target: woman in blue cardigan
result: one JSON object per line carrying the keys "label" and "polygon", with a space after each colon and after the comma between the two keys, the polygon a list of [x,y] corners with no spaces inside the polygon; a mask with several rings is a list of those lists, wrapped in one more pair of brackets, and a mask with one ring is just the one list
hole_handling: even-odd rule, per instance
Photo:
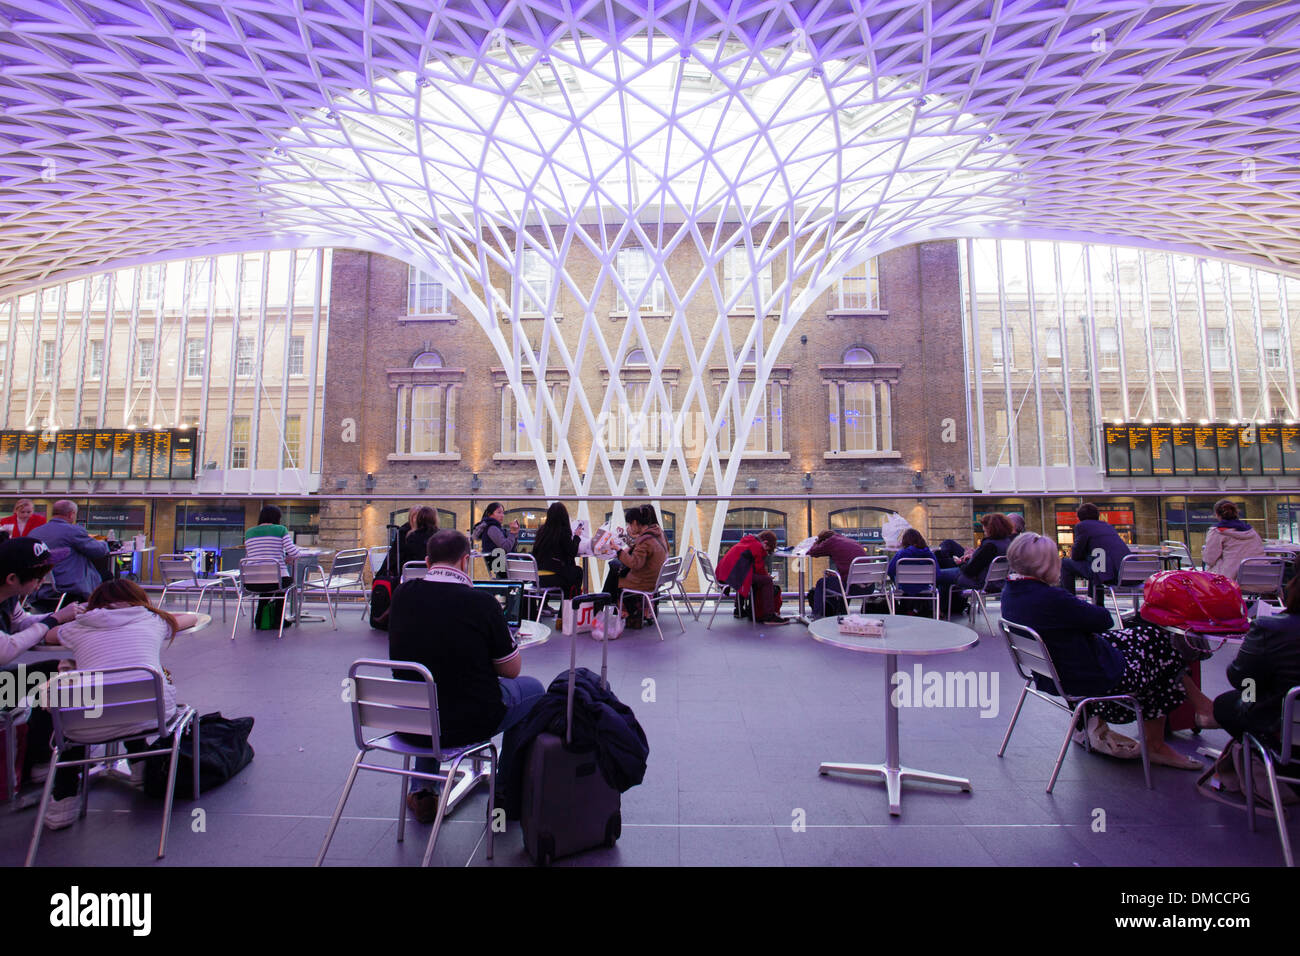
{"label": "woman in blue cardigan", "polygon": [[[1165,716],[1190,697],[1194,703],[1198,727],[1215,727],[1212,702],[1186,677],[1186,665],[1164,630],[1139,619],[1135,626],[1114,631],[1110,611],[1079,599],[1059,587],[1060,558],[1054,541],[1027,531],[1017,536],[1007,551],[1011,577],[1001,593],[1002,618],[1034,629],[1046,644],[1066,692],[1073,696],[1133,695],[1141,705],[1148,751],[1152,763],[1188,770],[1201,769],[1202,764],[1175,751],[1164,741]],[[1111,701],[1090,705],[1090,731],[1094,744],[1118,757],[1138,757],[1136,742],[1110,731],[1105,722],[1126,723],[1132,721],[1132,711]],[[1045,680],[1039,677],[1040,689],[1056,692]]]}

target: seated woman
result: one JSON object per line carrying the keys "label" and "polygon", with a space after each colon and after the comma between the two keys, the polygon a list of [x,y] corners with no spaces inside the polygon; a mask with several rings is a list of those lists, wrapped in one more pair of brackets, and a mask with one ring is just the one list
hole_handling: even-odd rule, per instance
{"label": "seated woman", "polygon": [[508,533],[503,525],[505,514],[504,506],[498,502],[492,502],[485,509],[483,519],[471,530],[471,539],[478,539],[480,543],[480,550],[490,573],[496,578],[505,579],[507,574],[505,555],[516,551],[520,528],[518,520],[512,521]]}
{"label": "seated woman", "polygon": [[[910,527],[900,538],[900,549],[891,557],[886,571],[891,579],[896,581],[896,570],[900,559],[917,558],[936,560],[936,556],[929,548],[925,539],[919,531]],[[904,596],[917,596],[924,592],[923,585],[910,584],[901,586],[899,589]],[[910,610],[920,610],[917,606],[917,602],[905,602],[904,606]]]}
{"label": "seated woman", "polygon": [[[950,589],[955,587],[959,590],[984,588],[988,568],[995,558],[1006,554],[1014,536],[1013,526],[1003,513],[987,513],[980,519],[984,532],[984,538],[979,547],[967,558],[963,558],[956,567],[939,570],[937,582],[939,587],[941,614],[948,611],[948,597]],[[952,610],[954,614],[964,611],[966,601],[962,599],[953,603]]]}
{"label": "seated woman", "polygon": [[[177,631],[197,624],[198,615],[190,613],[172,614],[153,607],[142,588],[126,579],[103,582],[91,595],[84,612],[74,621],[52,628],[46,637],[47,642],[62,644],[74,652],[76,670],[102,670],[111,668],[147,666],[164,673],[163,687],[166,719],[171,720],[176,711],[176,689],[162,668],[160,653],[165,642],[170,643]],[[47,829],[60,829],[71,825],[78,817],[80,768],[61,768],[56,775],[45,821]],[[105,726],[105,735],[123,735],[132,731],[132,726],[115,727]],[[126,743],[127,752],[152,749],[144,740]],[[69,759],[82,759],[85,748],[73,747],[63,753]]]}
{"label": "seated woman", "polygon": [[626,531],[630,544],[618,550],[605,582],[605,590],[622,610],[628,628],[640,628],[643,623],[644,601],[638,598],[625,608],[622,602],[622,591],[626,588],[649,592],[655,589],[660,571],[667,557],[667,543],[652,505],[645,505],[625,510]]}
{"label": "seated woman", "polygon": [[[438,530],[436,509],[429,506],[419,506],[410,513],[409,520],[411,527],[401,545],[401,555],[404,563],[408,561],[423,561],[427,551],[428,541]],[[401,567],[399,564],[396,569],[396,574],[401,575]]]}
{"label": "seated woman", "polygon": [[[291,533],[282,523],[282,514],[279,508],[273,505],[266,505],[260,511],[257,525],[245,532],[245,560],[259,560],[274,561],[278,564],[281,578],[280,589],[288,588],[293,582],[287,563],[302,553],[302,549],[294,542]],[[247,591],[276,591],[276,586],[271,584],[249,584]],[[284,619],[285,625],[293,623],[293,618],[287,615]]]}
{"label": "seated woman", "polygon": [[1236,657],[1227,669],[1226,676],[1234,689],[1219,696],[1213,702],[1214,716],[1223,729],[1237,739],[1248,731],[1268,747],[1279,748],[1283,701],[1289,689],[1300,684],[1300,576],[1293,579],[1286,592],[1285,613],[1255,619]]}
{"label": "seated woman", "polygon": [[564,597],[573,597],[581,593],[583,574],[582,568],[576,563],[580,541],[579,535],[574,534],[567,509],[560,501],[549,505],[546,516],[535,538],[532,553],[538,569],[540,585],[545,588],[556,587],[564,588]]}
{"label": "seated woman", "polygon": [[[760,599],[755,608],[756,619],[761,623],[786,624],[788,620],[778,615],[781,604],[781,593],[766,566],[766,558],[775,552],[778,542],[775,533],[769,530],[763,530],[757,536],[746,534],[722,556],[716,568],[716,576],[719,581],[729,583],[736,588],[739,601],[736,615],[740,617],[739,602],[754,595],[760,595],[763,588],[771,596],[769,611],[764,615],[760,609],[769,605],[767,598]],[[742,581],[730,583],[742,555],[747,553],[752,556],[752,565]]]}
{"label": "seated woman", "polygon": [[1239,567],[1244,559],[1266,556],[1266,550],[1260,535],[1244,521],[1240,520],[1238,509],[1235,503],[1227,499],[1222,499],[1215,504],[1215,514],[1220,519],[1218,524],[1207,531],[1203,551],[1203,561],[1206,570],[1236,580]]}
{"label": "seated woman", "polygon": [[[1034,629],[1044,641],[1067,693],[1073,696],[1133,695],[1142,707],[1144,733],[1151,762],[1180,769],[1201,770],[1201,763],[1178,753],[1165,742],[1165,716],[1189,698],[1193,699],[1198,727],[1215,727],[1212,702],[1186,677],[1186,665],[1163,629],[1140,620],[1131,628],[1113,631],[1110,613],[1059,588],[1060,560],[1055,542],[1031,531],[1017,535],[1007,552],[1012,575],[1001,593],[1001,618]],[[1106,722],[1125,723],[1133,720],[1132,710],[1113,702],[1091,704],[1087,732],[1094,748],[1118,757],[1139,757],[1137,742],[1111,731]],[[1040,678],[1039,688],[1054,694],[1057,690]]]}

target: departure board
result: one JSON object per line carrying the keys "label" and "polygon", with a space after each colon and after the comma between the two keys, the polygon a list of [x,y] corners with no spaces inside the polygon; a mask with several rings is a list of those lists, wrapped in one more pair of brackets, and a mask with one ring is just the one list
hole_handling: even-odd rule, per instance
{"label": "departure board", "polygon": [[17,459],[18,439],[17,433],[11,432],[0,433],[0,478],[11,478],[15,477]]}
{"label": "departure board", "polygon": [[1279,475],[1284,474],[1281,435],[1282,426],[1278,425],[1260,425],[1257,429],[1257,435],[1260,455],[1262,475]]}
{"label": "departure board", "polygon": [[1159,477],[1168,476],[1173,476],[1175,472],[1172,426],[1160,426],[1154,425],[1149,428],[1150,437],[1149,442],[1153,476]]}
{"label": "departure board", "polygon": [[171,458],[170,477],[174,479],[192,479],[194,475],[197,437],[195,432],[178,432],[173,435]]}
{"label": "departure board", "polygon": [[55,443],[55,433],[38,433],[36,443],[35,478],[53,478]]}
{"label": "departure board", "polygon": [[112,478],[117,479],[127,479],[131,477],[131,451],[134,432],[130,431],[114,431],[112,435]]}
{"label": "departure board", "polygon": [[156,432],[152,435],[153,445],[151,463],[151,473],[153,477],[162,478],[169,477],[170,461],[172,446],[172,437],[170,432]]}
{"label": "departure board", "polygon": [[53,472],[53,478],[57,480],[70,480],[73,475],[74,452],[76,433],[72,432],[59,432],[55,437],[55,450]]}
{"label": "departure board", "polygon": [[1104,432],[1106,470],[1107,475],[1115,475],[1128,476],[1130,472],[1130,465],[1128,427],[1121,425],[1105,425]]}
{"label": "departure board", "polygon": [[1131,425],[1128,430],[1130,465],[1130,475],[1136,477],[1152,477],[1152,461],[1151,430],[1149,426],[1140,427]]}
{"label": "departure board", "polygon": [[1216,425],[1215,430],[1215,441],[1218,458],[1218,474],[1222,476],[1231,476],[1239,474],[1240,470],[1239,449],[1239,437],[1240,429],[1234,425]]}
{"label": "departure board", "polygon": [[1171,428],[1171,443],[1173,448],[1174,470],[1175,474],[1191,476],[1197,474],[1195,426],[1183,425],[1176,425]]}
{"label": "departure board", "polygon": [[89,479],[93,473],[93,457],[95,433],[91,431],[79,431],[74,434],[74,456],[72,474],[73,479]]}
{"label": "departure board", "polygon": [[1107,424],[1103,426],[1106,476],[1114,477],[1239,476],[1245,477],[1291,475],[1300,475],[1300,425],[1275,424]]}
{"label": "departure board", "polygon": [[108,431],[96,431],[93,440],[92,477],[96,479],[103,479],[110,478],[112,474],[112,463],[115,433]]}
{"label": "departure board", "polygon": [[18,432],[16,478],[35,478],[36,446],[36,434],[28,432]]}
{"label": "departure board", "polygon": [[132,454],[131,477],[135,479],[146,479],[150,477],[151,462],[153,447],[153,433],[136,431],[132,435]]}
{"label": "departure board", "polygon": [[1284,470],[1288,474],[1300,474],[1300,425],[1283,425],[1280,429]]}
{"label": "departure board", "polygon": [[1255,476],[1261,474],[1261,455],[1258,440],[1258,430],[1257,426],[1252,425],[1238,428],[1238,441],[1240,474],[1244,476]]}

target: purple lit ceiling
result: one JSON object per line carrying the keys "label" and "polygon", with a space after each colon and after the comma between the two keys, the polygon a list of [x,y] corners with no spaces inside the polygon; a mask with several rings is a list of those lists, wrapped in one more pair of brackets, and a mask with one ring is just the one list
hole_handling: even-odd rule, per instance
{"label": "purple lit ceiling", "polygon": [[967,235],[1079,236],[1202,250],[1294,270],[1300,266],[1300,50],[1300,4],[1247,2],[774,2],[555,2],[257,0],[88,2],[0,2],[0,291],[13,292],[50,278],[186,252],[324,244],[357,246],[440,262],[474,257],[475,237],[539,224],[582,223],[599,232],[635,221],[649,243],[665,223],[726,221],[820,238],[832,260],[916,238]]}

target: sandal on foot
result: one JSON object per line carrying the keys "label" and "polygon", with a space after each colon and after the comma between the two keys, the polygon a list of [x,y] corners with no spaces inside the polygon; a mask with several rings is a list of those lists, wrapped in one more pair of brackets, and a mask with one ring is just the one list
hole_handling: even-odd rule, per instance
{"label": "sandal on foot", "polygon": [[1135,740],[1112,730],[1108,727],[1102,729],[1091,738],[1092,748],[1098,752],[1121,759],[1135,759],[1140,757],[1140,744]]}
{"label": "sandal on foot", "polygon": [[1176,769],[1201,771],[1205,768],[1201,762],[1173,751],[1150,751],[1149,758],[1151,763]]}

